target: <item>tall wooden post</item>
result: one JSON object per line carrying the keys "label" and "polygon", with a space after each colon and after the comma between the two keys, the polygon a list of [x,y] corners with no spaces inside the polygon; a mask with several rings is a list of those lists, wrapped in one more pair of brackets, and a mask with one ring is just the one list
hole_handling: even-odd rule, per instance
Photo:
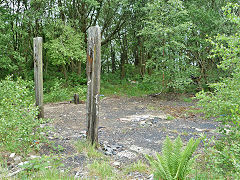
{"label": "tall wooden post", "polygon": [[87,86],[88,84],[87,99],[87,139],[93,144],[97,144],[98,142],[98,135],[99,113],[99,101],[100,85],[100,81],[101,59],[101,39],[100,30],[99,26],[93,26],[95,27],[90,27],[88,30],[87,53],[87,75],[88,79]]}
{"label": "tall wooden post", "polygon": [[43,98],[43,72],[42,55],[42,37],[37,37],[33,39],[34,58],[34,72],[35,88],[35,92],[36,106],[38,106],[39,110],[38,118],[43,118],[44,116]]}

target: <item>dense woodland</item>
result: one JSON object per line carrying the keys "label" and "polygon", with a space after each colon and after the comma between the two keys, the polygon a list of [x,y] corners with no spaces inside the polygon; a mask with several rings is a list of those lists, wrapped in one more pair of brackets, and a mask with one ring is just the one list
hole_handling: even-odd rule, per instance
{"label": "dense woodland", "polygon": [[[239,57],[240,47],[239,29],[240,25],[240,5],[238,0],[0,0],[0,139],[0,151],[15,152],[27,155],[32,149],[32,141],[40,136],[36,128],[45,120],[36,120],[37,110],[33,103],[34,88],[33,83],[33,37],[43,37],[44,102],[70,100],[74,93],[80,94],[81,99],[85,101],[86,91],[86,57],[87,31],[89,27],[97,25],[101,28],[102,41],[101,46],[101,96],[106,96],[110,94],[137,96],[145,94],[176,93],[196,93],[198,110],[205,114],[206,118],[211,118],[218,121],[223,125],[219,128],[220,138],[208,140],[203,134],[201,140],[205,150],[205,156],[199,161],[203,168],[201,173],[207,175],[210,171],[212,179],[239,179],[240,175],[240,65]],[[156,162],[149,157],[151,163],[157,167]],[[192,149],[196,149],[197,145],[192,142]],[[158,177],[158,179],[172,179],[164,177]],[[185,179],[185,177],[178,177],[174,179]],[[171,144],[167,138],[166,144]],[[200,179],[196,177],[192,179]]]}
{"label": "dense woodland", "polygon": [[49,1],[31,0],[7,1],[1,0],[1,28],[0,26],[1,38],[0,42],[1,50],[0,59],[1,79],[8,75],[21,76],[25,79],[33,79],[33,37],[43,37],[44,43],[44,79],[61,78],[71,81],[75,84],[85,82],[86,52],[85,54],[87,30],[90,26],[98,25],[101,27],[102,41],[102,75],[107,74],[117,80],[129,79],[143,81],[156,90],[179,91],[193,90],[202,87],[207,88],[207,84],[215,82],[230,73],[224,72],[217,68],[222,57],[209,57],[212,47],[210,42],[205,40],[220,34],[233,34],[238,31],[237,27],[226,18],[222,9],[229,2],[233,0],[192,0],[188,1],[172,0],[152,0],[148,1],[120,0],[67,0]]}

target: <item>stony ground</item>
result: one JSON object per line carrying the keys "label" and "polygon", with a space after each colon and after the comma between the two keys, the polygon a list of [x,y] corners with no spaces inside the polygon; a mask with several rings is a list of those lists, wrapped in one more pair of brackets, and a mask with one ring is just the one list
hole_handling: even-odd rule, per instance
{"label": "stony ground", "polygon": [[[139,98],[115,97],[106,97],[101,100],[100,110],[99,141],[101,146],[100,150],[105,154],[111,158],[111,163],[115,166],[120,167],[143,158],[145,154],[153,154],[161,151],[161,146],[163,141],[167,135],[173,139],[179,135],[185,143],[192,137],[199,137],[200,133],[204,133],[210,137],[217,134],[215,130],[218,124],[210,120],[204,120],[201,115],[193,112],[194,108],[194,102],[185,102],[174,94],[170,95],[166,95],[155,97],[148,96]],[[80,104],[77,105],[66,102],[45,105],[45,117],[54,120],[52,124],[55,130],[50,134],[49,139],[60,145],[64,148],[61,153],[64,158],[65,167],[71,168],[71,173],[77,177],[87,177],[86,164],[90,162],[84,155],[77,153],[73,143],[86,137],[86,104]],[[129,175],[135,179],[143,179],[152,178],[141,174]],[[48,150],[43,148],[42,153],[48,154]]]}

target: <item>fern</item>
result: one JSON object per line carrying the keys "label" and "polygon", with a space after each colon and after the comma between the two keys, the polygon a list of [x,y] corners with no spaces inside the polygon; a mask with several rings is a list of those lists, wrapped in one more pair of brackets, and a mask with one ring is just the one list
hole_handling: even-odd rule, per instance
{"label": "fern", "polygon": [[147,155],[146,157],[149,161],[150,165],[155,169],[154,174],[154,179],[171,180],[181,180],[185,179],[189,172],[192,165],[196,158],[197,157],[193,158],[192,156],[194,152],[197,148],[200,141],[200,139],[194,140],[191,138],[188,143],[184,150],[183,148],[183,144],[179,135],[173,143],[168,136],[167,136],[164,142],[163,141],[162,155],[158,154],[156,156],[156,160],[152,157]]}

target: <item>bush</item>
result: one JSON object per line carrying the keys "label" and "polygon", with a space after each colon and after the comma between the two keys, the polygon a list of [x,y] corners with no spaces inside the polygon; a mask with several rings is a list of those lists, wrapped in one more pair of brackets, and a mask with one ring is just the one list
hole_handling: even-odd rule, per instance
{"label": "bush", "polygon": [[55,79],[53,85],[50,87],[48,88],[50,89],[48,93],[44,94],[44,102],[58,102],[66,100],[70,100],[72,95],[69,90],[69,89],[63,86],[63,83],[61,79],[59,80],[60,79]]}
{"label": "bush", "polygon": [[[220,127],[220,131],[223,136],[215,143],[213,147],[207,149],[209,154],[207,159],[208,163],[207,162],[208,166],[219,174],[226,176],[239,176],[240,172],[240,101],[240,60],[239,62],[240,41],[239,43],[240,34],[237,33],[233,35],[218,35],[215,40],[209,39],[209,41],[214,45],[213,53],[212,57],[218,57],[222,58],[221,64],[218,66],[228,74],[228,78],[224,78],[220,82],[209,85],[214,90],[211,93],[202,91],[195,96],[199,99],[198,105],[200,106],[207,117],[215,117],[215,119],[221,122],[223,126]],[[229,3],[224,9],[226,17],[232,22],[230,23],[236,23],[237,26],[240,26],[240,22],[238,16],[233,12],[238,12],[240,6]]]}
{"label": "bush", "polygon": [[69,101],[73,99],[73,95],[75,94],[79,94],[80,101],[81,100],[85,100],[86,98],[87,90],[87,86],[85,85],[80,85],[73,87],[70,86],[66,87],[65,84],[66,82],[62,79],[56,79],[49,81],[48,84],[52,84],[47,86],[49,87],[45,89],[44,98],[44,102],[54,102]]}
{"label": "bush", "polygon": [[36,129],[39,126],[40,122],[37,118],[38,111],[37,107],[33,103],[33,95],[31,91],[30,92],[30,87],[33,87],[33,82],[29,82],[25,81],[20,78],[17,79],[17,81],[13,81],[11,77],[8,77],[0,82],[0,148],[4,148],[2,149],[13,152],[24,152],[28,151],[33,142],[39,138],[38,133]]}

